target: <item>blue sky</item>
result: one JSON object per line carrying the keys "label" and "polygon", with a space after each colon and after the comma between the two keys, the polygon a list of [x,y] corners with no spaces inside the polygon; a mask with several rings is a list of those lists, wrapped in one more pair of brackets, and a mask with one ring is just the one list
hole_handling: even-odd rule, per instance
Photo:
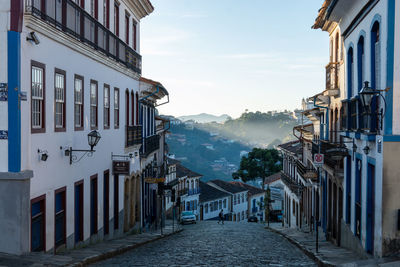
{"label": "blue sky", "polygon": [[303,97],[308,97],[323,90],[325,81],[325,66],[328,62],[328,33],[311,29],[323,0],[207,0],[151,0],[156,11],[141,21],[141,53],[143,57],[143,76],[161,82],[170,93],[170,103],[159,107],[160,113],[178,116],[205,112],[216,115],[225,114],[237,117],[247,109],[251,111],[260,111],[279,110],[299,108]]}

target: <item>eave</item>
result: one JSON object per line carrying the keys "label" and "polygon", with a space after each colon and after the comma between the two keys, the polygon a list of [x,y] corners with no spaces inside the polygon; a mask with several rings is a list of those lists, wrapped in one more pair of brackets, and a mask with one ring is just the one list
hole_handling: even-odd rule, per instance
{"label": "eave", "polygon": [[154,11],[154,8],[150,1],[151,0],[127,0],[128,5],[130,6],[137,15],[139,20],[145,17],[150,14]]}

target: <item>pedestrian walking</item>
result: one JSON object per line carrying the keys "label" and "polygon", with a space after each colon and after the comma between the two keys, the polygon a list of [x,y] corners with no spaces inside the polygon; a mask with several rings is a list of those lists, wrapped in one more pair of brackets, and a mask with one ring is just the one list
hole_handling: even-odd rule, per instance
{"label": "pedestrian walking", "polygon": [[223,225],[224,223],[224,217],[223,210],[222,208],[219,214],[219,218],[218,225],[221,221]]}

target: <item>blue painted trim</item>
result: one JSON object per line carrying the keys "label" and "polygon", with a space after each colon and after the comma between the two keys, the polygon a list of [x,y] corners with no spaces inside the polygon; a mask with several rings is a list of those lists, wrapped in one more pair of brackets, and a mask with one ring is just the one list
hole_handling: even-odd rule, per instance
{"label": "blue painted trim", "polygon": [[376,139],[376,134],[362,134],[361,136],[361,140],[368,141],[375,141]]}
{"label": "blue painted trim", "polygon": [[362,161],[363,157],[363,155],[357,152],[355,154],[356,159],[358,159]]}
{"label": "blue painted trim", "polygon": [[[364,75],[365,76],[365,71],[363,71],[363,67],[364,68],[364,70],[366,65],[365,60],[366,59],[365,52],[366,34],[364,30],[361,30],[359,34],[359,35],[357,43],[357,89],[356,91],[358,95],[361,90],[365,77],[363,77],[362,78],[363,73]],[[364,55],[364,61],[362,61],[361,47],[360,45],[361,37],[363,38],[362,47],[362,51]],[[360,63],[361,61],[361,65]]]}
{"label": "blue painted trim", "polygon": [[7,66],[8,70],[8,168],[9,172],[20,172],[21,168],[21,112],[19,102],[19,95],[21,87],[21,51],[20,32],[8,31],[7,36],[7,44],[8,48],[7,52],[8,58]]}
{"label": "blue painted trim", "polygon": [[375,166],[376,164],[376,159],[371,157],[367,156],[367,163],[371,164]]}
{"label": "blue painted trim", "polygon": [[382,20],[381,15],[377,13],[378,14],[375,14],[370,25],[370,30],[371,32],[374,25],[376,21],[377,22],[378,22],[381,27],[381,22]]}
{"label": "blue painted trim", "polygon": [[385,93],[385,97],[387,105],[386,114],[385,113],[384,134],[392,134],[393,124],[393,84],[394,62],[394,36],[395,14],[395,0],[388,0],[388,25],[387,48],[387,62],[386,71],[387,75],[386,80],[386,86],[391,89]]}
{"label": "blue painted trim", "polygon": [[383,141],[386,142],[400,142],[400,135],[384,135],[383,137]]}

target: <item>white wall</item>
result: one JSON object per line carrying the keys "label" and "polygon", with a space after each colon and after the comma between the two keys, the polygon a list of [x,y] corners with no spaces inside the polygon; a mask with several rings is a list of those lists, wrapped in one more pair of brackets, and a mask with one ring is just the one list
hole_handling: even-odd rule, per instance
{"label": "white wall", "polygon": [[[211,203],[215,202],[216,200],[219,204],[220,199],[222,202],[222,204],[223,214],[226,215],[230,213],[229,206],[229,198],[231,197],[225,197],[223,198],[219,198],[214,200],[201,203],[203,206],[203,220],[207,220],[212,219],[218,217],[221,210],[218,204],[218,208],[216,210],[212,211],[211,211],[210,207]],[[223,206],[224,200],[226,201],[226,207]],[[205,206],[208,205],[208,212],[206,212],[206,210]]]}
{"label": "white wall", "polygon": [[[2,40],[0,43],[0,83],[8,83],[8,67],[7,69],[8,60],[7,55],[8,48],[7,44],[8,44],[7,32],[9,28],[10,10],[10,1],[3,1],[0,5],[0,40]],[[0,140],[0,172],[8,172],[8,140]],[[8,130],[8,101],[0,101],[0,112],[1,116],[0,123],[0,130]]]}
{"label": "white wall", "polygon": [[[247,214],[248,206],[247,197],[248,191],[242,191],[244,192],[234,193],[232,197],[234,198],[235,194],[237,197],[240,196],[240,203],[236,202],[236,206],[234,203],[235,203],[233,199],[233,208],[232,212],[238,216],[239,212],[240,214],[240,221],[247,219]],[[244,212],[244,217],[242,217],[242,212]],[[242,194],[244,197],[243,196],[244,201],[242,201]],[[238,217],[236,219],[238,222]]]}

